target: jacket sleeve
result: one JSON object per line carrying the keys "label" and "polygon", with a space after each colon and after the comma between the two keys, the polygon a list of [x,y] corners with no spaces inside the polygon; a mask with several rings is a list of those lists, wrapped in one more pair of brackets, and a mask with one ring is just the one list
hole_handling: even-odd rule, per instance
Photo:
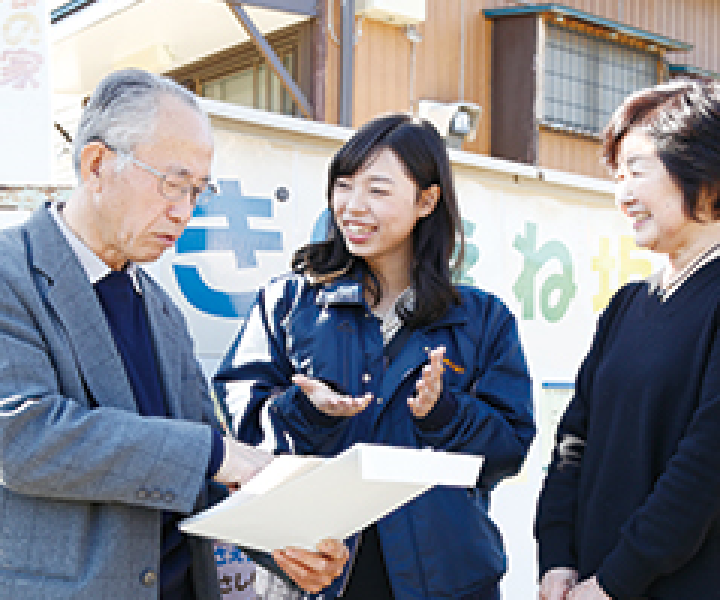
{"label": "jacket sleeve", "polygon": [[282,325],[293,301],[294,291],[287,281],[282,288],[276,283],[261,290],[243,326],[213,378],[213,384],[216,395],[233,435],[239,440],[277,452],[323,455],[331,453],[324,448],[345,431],[349,419],[328,416],[315,408],[300,389],[291,380],[296,371],[286,355],[285,333]]}
{"label": "jacket sleeve", "polygon": [[709,532],[717,526],[720,491],[720,389],[720,342],[716,321],[713,339],[710,345],[704,376],[700,384],[698,405],[676,450],[645,501],[624,524],[618,543],[601,564],[597,573],[599,582],[612,596],[627,597],[644,595],[648,586],[660,576],[675,572],[693,557]]}
{"label": "jacket sleeve", "polygon": [[[67,345],[57,345],[57,335],[48,329],[52,326],[44,309],[39,308],[37,295],[26,275],[22,278],[0,277],[0,469],[3,487],[20,494],[46,498],[87,502],[113,502],[185,513],[191,513],[204,482],[211,449],[211,428],[201,423],[169,419],[143,417],[135,413],[108,407],[89,408],[82,402],[69,395],[63,387],[63,373],[75,373],[77,367]],[[78,377],[78,395],[83,393]]]}
{"label": "jacket sleeve", "polygon": [[539,549],[539,575],[541,579],[548,570],[560,567],[577,568],[577,558],[574,543],[574,523],[581,463],[587,435],[587,408],[582,390],[587,379],[591,377],[593,358],[592,348],[582,365],[576,380],[575,393],[558,426],[555,437],[556,443],[553,451],[551,463],[539,498],[535,526],[535,534]]}
{"label": "jacket sleeve", "polygon": [[490,488],[503,478],[516,473],[522,465],[536,431],[533,417],[532,384],[519,338],[516,321],[505,305],[490,295],[491,302],[475,304],[475,311],[469,305],[470,314],[469,321],[475,326],[481,322],[482,331],[475,343],[477,347],[473,368],[474,376],[470,385],[465,389],[445,388],[436,408],[424,418],[416,421],[420,443],[439,449],[484,455],[484,464],[480,482],[483,487]]}
{"label": "jacket sleeve", "polygon": [[597,364],[601,357],[603,346],[609,334],[609,327],[618,309],[627,299],[627,288],[624,288],[613,297],[611,302],[599,318],[591,347],[581,365],[576,378],[574,395],[560,421],[555,436],[555,446],[538,502],[534,533],[538,543],[539,574],[540,578],[549,570],[560,567],[577,568],[574,528],[582,459],[587,438],[587,423],[589,407],[587,402]]}

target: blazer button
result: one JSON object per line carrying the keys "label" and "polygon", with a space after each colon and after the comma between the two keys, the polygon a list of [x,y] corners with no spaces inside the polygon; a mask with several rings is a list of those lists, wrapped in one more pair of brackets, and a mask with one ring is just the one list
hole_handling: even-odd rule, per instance
{"label": "blazer button", "polygon": [[383,398],[377,398],[377,402],[378,404],[382,404],[383,402]]}
{"label": "blazer button", "polygon": [[144,586],[149,587],[154,586],[157,582],[157,575],[155,571],[151,569],[146,569],[141,572],[140,577],[140,581]]}
{"label": "blazer button", "polygon": [[368,383],[371,381],[371,376],[369,373],[365,373],[362,377],[363,382]]}
{"label": "blazer button", "polygon": [[163,499],[166,503],[170,504],[171,503],[175,500],[175,494],[172,492],[166,492],[163,497]]}
{"label": "blazer button", "polygon": [[163,495],[161,491],[157,489],[152,492],[151,496],[152,500],[159,502],[163,499]]}
{"label": "blazer button", "polygon": [[136,495],[138,499],[142,500],[146,500],[150,498],[152,494],[147,490],[142,488],[137,491]]}

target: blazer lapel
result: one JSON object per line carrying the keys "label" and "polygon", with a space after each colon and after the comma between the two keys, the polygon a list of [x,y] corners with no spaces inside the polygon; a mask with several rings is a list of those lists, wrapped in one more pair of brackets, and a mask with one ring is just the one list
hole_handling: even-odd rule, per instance
{"label": "blazer lapel", "polygon": [[178,326],[171,318],[169,308],[166,304],[167,300],[155,293],[152,286],[147,284],[148,276],[142,269],[138,269],[150,328],[154,342],[157,364],[165,390],[167,406],[171,416],[181,418],[189,416],[181,403],[182,393],[182,342],[177,330]]}
{"label": "blazer lapel", "polygon": [[35,213],[24,227],[27,234],[28,253],[34,269],[39,290],[54,313],[66,335],[86,387],[97,405],[114,407],[137,413],[134,395],[102,309],[94,290],[77,258],[46,207]]}

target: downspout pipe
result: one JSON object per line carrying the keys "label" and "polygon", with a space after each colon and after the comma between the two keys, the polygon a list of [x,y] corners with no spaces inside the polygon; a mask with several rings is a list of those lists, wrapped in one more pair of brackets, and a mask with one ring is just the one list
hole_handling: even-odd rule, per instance
{"label": "downspout pipe", "polygon": [[342,64],[340,99],[339,124],[346,127],[352,127],[353,107],[353,85],[354,75],[353,71],[354,55],[355,13],[355,0],[343,0],[342,23],[342,48],[341,46]]}

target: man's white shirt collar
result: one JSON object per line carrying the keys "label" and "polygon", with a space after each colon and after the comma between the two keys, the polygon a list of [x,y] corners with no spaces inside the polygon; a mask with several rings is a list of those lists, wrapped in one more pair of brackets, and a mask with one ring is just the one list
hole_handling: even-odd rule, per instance
{"label": "man's white shirt collar", "polygon": [[[61,215],[57,204],[51,203],[49,211],[77,257],[91,284],[93,285],[104,278],[112,271],[110,267],[91,250],[67,225]],[[132,281],[134,289],[138,294],[142,295],[142,290],[139,281],[136,263],[129,262],[125,269]]]}

